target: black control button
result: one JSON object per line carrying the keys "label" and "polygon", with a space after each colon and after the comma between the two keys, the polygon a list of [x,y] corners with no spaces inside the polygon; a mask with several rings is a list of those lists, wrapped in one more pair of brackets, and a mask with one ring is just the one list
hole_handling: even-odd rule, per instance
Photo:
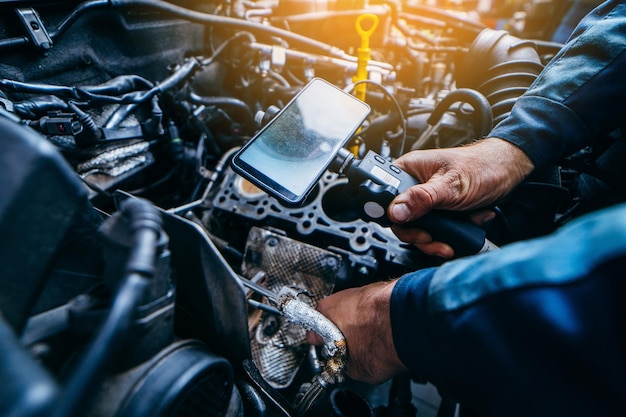
{"label": "black control button", "polygon": [[399,168],[394,165],[390,165],[390,170],[395,173],[398,174],[402,173],[401,172],[400,168]]}
{"label": "black control button", "polygon": [[375,160],[380,163],[383,164],[385,164],[386,161],[385,160],[382,156],[378,155],[374,155]]}

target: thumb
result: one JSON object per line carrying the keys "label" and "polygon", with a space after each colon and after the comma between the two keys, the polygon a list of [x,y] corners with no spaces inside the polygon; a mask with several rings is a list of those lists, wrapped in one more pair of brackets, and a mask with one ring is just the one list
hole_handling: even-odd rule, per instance
{"label": "thumb", "polygon": [[433,177],[426,183],[415,185],[409,188],[395,197],[388,209],[388,217],[395,223],[405,223],[416,219],[436,208],[440,208],[449,202],[443,198],[452,198],[450,194],[450,185],[441,177],[437,178]]}

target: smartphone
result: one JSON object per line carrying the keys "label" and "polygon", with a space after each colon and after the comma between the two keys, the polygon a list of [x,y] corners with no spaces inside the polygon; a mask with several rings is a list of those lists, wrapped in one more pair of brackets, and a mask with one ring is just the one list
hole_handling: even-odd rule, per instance
{"label": "smartphone", "polygon": [[296,206],[302,204],[337,153],[357,130],[370,112],[370,108],[367,104],[321,78],[314,78],[285,106],[248,142],[236,153],[231,162],[233,170],[287,206]]}

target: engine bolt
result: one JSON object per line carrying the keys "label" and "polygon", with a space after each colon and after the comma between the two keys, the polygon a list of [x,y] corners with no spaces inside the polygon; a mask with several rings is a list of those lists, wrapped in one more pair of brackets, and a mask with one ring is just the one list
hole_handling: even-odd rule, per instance
{"label": "engine bolt", "polygon": [[336,267],[337,263],[337,260],[333,257],[329,257],[325,259],[325,263],[328,267],[332,268]]}

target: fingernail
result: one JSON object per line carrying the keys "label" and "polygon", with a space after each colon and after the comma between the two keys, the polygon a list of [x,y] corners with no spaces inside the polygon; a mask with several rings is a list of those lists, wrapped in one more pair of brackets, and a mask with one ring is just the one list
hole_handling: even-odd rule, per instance
{"label": "fingernail", "polygon": [[403,203],[399,203],[393,205],[391,210],[393,215],[394,219],[399,222],[403,222],[409,219],[411,213],[407,205]]}

